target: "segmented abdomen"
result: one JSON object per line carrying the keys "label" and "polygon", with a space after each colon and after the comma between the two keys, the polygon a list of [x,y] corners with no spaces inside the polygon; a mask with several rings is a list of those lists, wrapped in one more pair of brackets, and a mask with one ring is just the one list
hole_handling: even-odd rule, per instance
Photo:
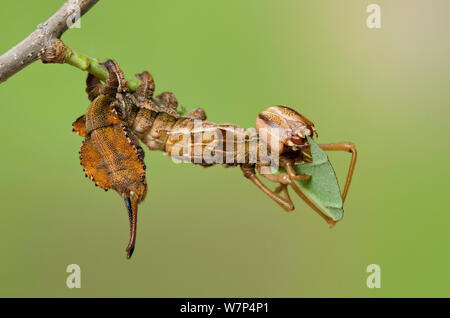
{"label": "segmented abdomen", "polygon": [[132,129],[135,133],[147,146],[151,150],[158,150],[166,152],[172,158],[205,166],[217,164],[223,164],[229,166],[246,163],[255,163],[262,160],[265,155],[265,146],[259,139],[255,129],[244,129],[238,126],[231,124],[217,124],[204,120],[196,119],[188,116],[179,118],[175,117],[163,112],[158,113],[147,109],[140,109],[134,121]]}

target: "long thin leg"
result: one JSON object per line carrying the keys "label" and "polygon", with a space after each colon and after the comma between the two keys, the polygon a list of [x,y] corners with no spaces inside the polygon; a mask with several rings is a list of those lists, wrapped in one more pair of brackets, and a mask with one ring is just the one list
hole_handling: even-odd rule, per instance
{"label": "long thin leg", "polygon": [[295,183],[291,183],[291,185],[294,190],[309,206],[321,216],[330,224],[330,228],[335,227],[333,226],[337,223],[333,219],[325,215],[314,203],[309,200]]}
{"label": "long thin leg", "polygon": [[342,197],[342,201],[344,202],[347,195],[348,190],[351,183],[352,178],[357,158],[357,152],[356,148],[354,144],[349,142],[341,142],[339,143],[325,144],[321,144],[319,145],[321,149],[329,151],[344,151],[349,152],[353,155],[352,156],[347,176],[346,182],[343,193]]}
{"label": "long thin leg", "polygon": [[255,174],[255,171],[253,167],[249,167],[241,166],[241,169],[245,177],[249,179],[251,181],[260,189],[273,200],[278,204],[286,211],[292,211],[294,208],[292,201],[290,199],[289,195],[287,195],[287,199],[282,198],[281,196],[275,193],[266,187],[259,179]]}
{"label": "long thin leg", "polygon": [[[289,183],[294,190],[309,206],[321,216],[330,224],[330,227],[333,227],[336,223],[337,222],[327,216],[311,201],[307,198],[301,190],[294,182]],[[289,161],[284,162],[284,167],[292,179],[299,179],[295,177],[303,176],[303,178],[299,180],[305,179],[309,179],[304,176],[311,177],[310,175],[297,175],[292,165],[293,163]]]}

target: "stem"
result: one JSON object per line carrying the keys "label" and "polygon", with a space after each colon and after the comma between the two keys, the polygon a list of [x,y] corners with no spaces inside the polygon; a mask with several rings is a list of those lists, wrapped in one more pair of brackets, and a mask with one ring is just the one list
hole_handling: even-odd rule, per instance
{"label": "stem", "polygon": [[19,43],[4,54],[0,56],[0,83],[4,82],[10,77],[21,70],[28,65],[40,59],[52,47],[55,40],[59,39],[64,32],[99,1],[97,0],[69,0],[46,21],[38,25],[36,30]]}
{"label": "stem", "polygon": [[[98,59],[92,58],[78,53],[67,47],[64,62],[64,63],[71,65],[83,71],[87,71],[89,73],[93,75],[102,81],[107,81],[108,73],[105,67],[101,65]],[[133,93],[137,89],[140,83],[138,79],[135,79],[127,81],[127,86]]]}

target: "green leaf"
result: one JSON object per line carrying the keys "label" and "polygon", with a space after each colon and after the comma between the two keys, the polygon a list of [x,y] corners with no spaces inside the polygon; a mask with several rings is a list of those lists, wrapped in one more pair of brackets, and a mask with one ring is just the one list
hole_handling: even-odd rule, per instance
{"label": "green leaf", "polygon": [[329,161],[328,157],[324,151],[315,143],[311,137],[307,136],[307,139],[310,145],[313,163],[303,163],[295,165],[294,168],[297,174],[307,174],[312,175],[310,179],[297,181],[300,188],[307,198],[313,202],[324,214],[330,217],[335,221],[341,220],[344,212],[342,198],[337,178],[334,170]]}

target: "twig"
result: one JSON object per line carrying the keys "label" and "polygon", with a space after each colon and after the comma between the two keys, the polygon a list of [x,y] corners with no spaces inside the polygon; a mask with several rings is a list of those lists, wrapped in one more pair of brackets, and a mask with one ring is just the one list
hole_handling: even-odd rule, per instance
{"label": "twig", "polygon": [[[53,43],[51,47],[47,48],[46,52],[40,57],[44,63],[51,63],[68,64],[73,66],[83,71],[87,71],[102,81],[107,81],[108,73],[105,67],[96,59],[77,53],[67,46],[61,40],[57,39]],[[127,87],[132,91],[136,91],[140,83],[140,81],[136,79],[132,79],[127,81]]]}
{"label": "twig", "polygon": [[90,8],[96,4],[99,0],[69,0],[54,14],[48,20],[43,23],[38,25],[36,30],[21,42],[0,57],[0,83],[4,82],[10,77],[21,70],[28,65],[41,58],[42,56],[51,54],[48,51],[52,49],[55,41],[60,38],[63,33],[79,18],[87,12]]}

